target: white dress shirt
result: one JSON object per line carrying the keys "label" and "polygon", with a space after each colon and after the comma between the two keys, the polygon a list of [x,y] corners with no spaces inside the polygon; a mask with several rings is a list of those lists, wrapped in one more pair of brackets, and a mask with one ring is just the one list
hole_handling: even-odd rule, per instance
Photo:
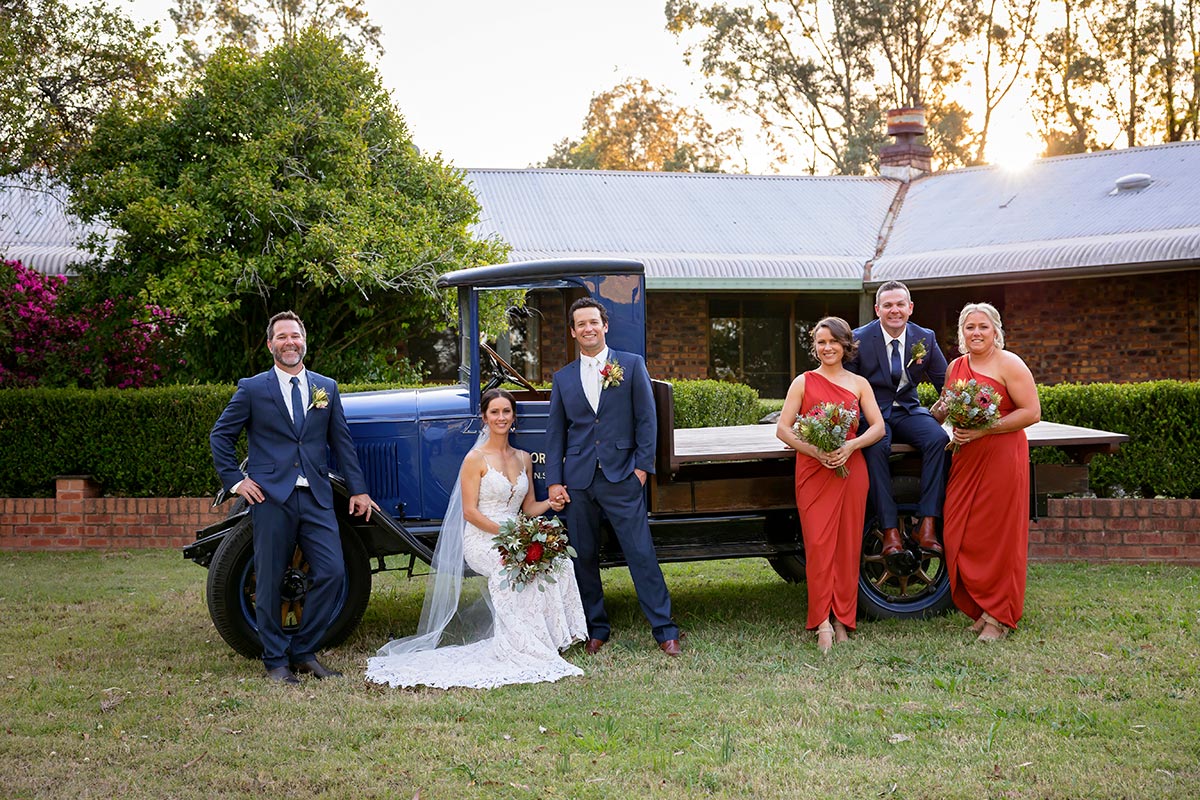
{"label": "white dress shirt", "polygon": [[594,357],[580,353],[580,372],[581,384],[586,397],[594,412],[598,412],[601,390],[601,380],[600,371],[606,362],[608,355],[608,348],[606,347]]}

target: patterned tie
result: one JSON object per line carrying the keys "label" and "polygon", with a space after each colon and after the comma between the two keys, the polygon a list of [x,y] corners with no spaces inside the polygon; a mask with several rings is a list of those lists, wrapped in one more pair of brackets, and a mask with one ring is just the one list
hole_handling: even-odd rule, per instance
{"label": "patterned tie", "polygon": [[290,381],[292,385],[291,396],[292,412],[295,431],[296,435],[300,435],[305,415],[302,396],[299,383],[299,377],[293,376]]}
{"label": "patterned tie", "polygon": [[901,380],[902,372],[902,367],[899,349],[899,339],[893,339],[891,343],[891,373],[894,386],[898,388]]}

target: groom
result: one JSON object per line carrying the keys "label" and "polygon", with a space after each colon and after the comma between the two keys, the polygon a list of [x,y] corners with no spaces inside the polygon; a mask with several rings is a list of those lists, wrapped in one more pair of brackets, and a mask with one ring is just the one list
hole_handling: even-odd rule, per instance
{"label": "groom", "polygon": [[611,523],[625,556],[640,604],[661,650],[671,657],[680,654],[679,630],[671,617],[671,599],[656,556],[648,522],[643,486],[654,469],[657,424],[649,374],[641,356],[609,349],[604,338],[608,330],[607,310],[597,301],[587,296],[573,303],[568,314],[571,335],[579,345],[580,358],[563,367],[553,377],[547,432],[546,475],[550,500],[568,502],[566,513],[569,538],[578,555],[573,562],[590,635],[585,650],[595,656],[611,635],[599,570],[600,519],[602,510]]}
{"label": "groom", "polygon": [[[328,453],[331,449],[350,489],[349,513],[369,518],[376,505],[369,497],[335,381],[305,369],[306,335],[302,320],[289,310],[272,316],[267,326],[267,347],[274,360],[273,369],[239,381],[237,390],[210,433],[213,462],[225,489],[246,499],[251,508],[256,579],[256,618],[267,679],[284,684],[298,684],[297,672],[322,679],[341,675],[317,661],[316,652],[332,619],[344,578],[344,563],[328,465]],[[300,630],[290,637],[282,629],[280,583],[298,542],[310,567]],[[248,457],[245,473],[239,467],[235,448],[243,428],[248,434]]]}
{"label": "groom", "polygon": [[883,535],[883,558],[890,564],[901,557],[904,550],[898,527],[898,510],[892,491],[889,457],[893,441],[913,445],[921,454],[920,497],[918,511],[921,519],[916,536],[917,544],[922,551],[941,556],[943,549],[936,536],[936,519],[942,516],[948,462],[945,447],[948,441],[947,434],[917,398],[917,384],[928,380],[940,394],[945,380],[947,363],[932,331],[910,322],[914,306],[908,288],[900,281],[889,281],[879,287],[876,294],[875,309],[878,319],[853,331],[859,346],[856,358],[847,365],[848,369],[868,379],[885,422],[885,434],[882,439],[864,449],[870,484],[870,493]]}

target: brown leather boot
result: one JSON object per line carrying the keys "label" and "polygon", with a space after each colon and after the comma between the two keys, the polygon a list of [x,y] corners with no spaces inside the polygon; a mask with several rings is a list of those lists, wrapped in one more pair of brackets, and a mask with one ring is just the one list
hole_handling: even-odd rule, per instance
{"label": "brown leather boot", "polygon": [[888,528],[883,531],[883,543],[882,556],[887,557],[899,553],[902,549],[902,540],[898,528]]}
{"label": "brown leather boot", "polygon": [[943,555],[943,548],[936,535],[936,520],[932,517],[924,517],[919,525],[917,537],[918,544],[922,551],[933,553],[939,555]]}

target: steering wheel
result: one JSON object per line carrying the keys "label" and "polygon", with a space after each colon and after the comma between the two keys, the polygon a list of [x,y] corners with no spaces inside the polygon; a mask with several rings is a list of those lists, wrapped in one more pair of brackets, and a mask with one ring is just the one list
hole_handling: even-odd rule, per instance
{"label": "steering wheel", "polygon": [[519,384],[529,390],[536,391],[535,387],[519,372],[509,364],[484,341],[480,341],[479,345],[482,351],[487,354],[491,361],[494,375],[492,380],[488,382],[487,389],[494,388],[502,383],[505,376],[511,377]]}

